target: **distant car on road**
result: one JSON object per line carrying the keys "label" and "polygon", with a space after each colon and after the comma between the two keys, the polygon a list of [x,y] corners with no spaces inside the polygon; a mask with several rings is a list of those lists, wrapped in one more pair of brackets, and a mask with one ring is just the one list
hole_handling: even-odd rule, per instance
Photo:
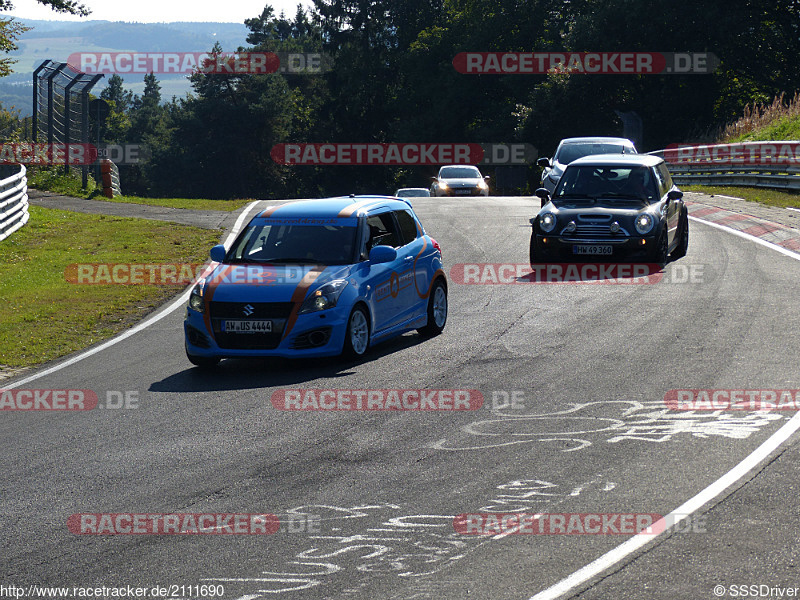
{"label": "distant car on road", "polygon": [[566,165],[581,157],[596,154],[636,154],[637,150],[631,140],[625,138],[611,137],[576,137],[561,140],[552,159],[543,157],[537,160],[537,164],[543,168],[541,179],[541,186],[552,193],[565,169]]}
{"label": "distant car on road", "polygon": [[439,244],[427,235],[408,201],[384,196],[360,196],[294,202],[266,209],[253,218],[227,251],[222,244],[211,248],[212,265],[192,289],[184,323],[186,355],[197,366],[212,366],[224,357],[316,357],[343,354],[354,359],[363,356],[371,345],[414,329],[425,335],[438,335],[448,319],[447,284]]}
{"label": "distant car on road", "polygon": [[439,171],[438,176],[434,178],[430,190],[431,196],[489,196],[488,176],[484,177],[476,166],[460,165],[451,166],[442,166]]}
{"label": "distant car on road", "polygon": [[430,191],[425,188],[401,188],[396,191],[394,195],[399,198],[410,197],[430,197]]}
{"label": "distant car on road", "polygon": [[542,200],[542,207],[537,216],[531,219],[530,257],[531,265],[581,256],[593,256],[614,260],[624,257],[642,257],[647,262],[665,264],[670,256],[675,259],[685,256],[688,247],[689,233],[688,212],[683,200],[683,193],[675,186],[663,158],[649,155],[613,155],[590,155],[571,162],[566,168],[552,196],[542,187],[535,192]]}

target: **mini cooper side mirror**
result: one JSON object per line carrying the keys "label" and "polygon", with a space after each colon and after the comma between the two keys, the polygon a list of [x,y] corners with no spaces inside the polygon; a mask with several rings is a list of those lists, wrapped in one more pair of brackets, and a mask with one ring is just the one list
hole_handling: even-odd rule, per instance
{"label": "mini cooper side mirror", "polygon": [[212,247],[210,251],[210,257],[212,261],[219,262],[223,262],[225,258],[226,250],[223,244],[219,244]]}
{"label": "mini cooper side mirror", "polygon": [[544,168],[550,168],[551,166],[549,158],[543,157],[542,157],[537,160],[537,165]]}
{"label": "mini cooper side mirror", "polygon": [[677,200],[682,199],[683,195],[683,192],[679,190],[672,190],[667,194],[667,198],[669,201],[673,201]]}
{"label": "mini cooper side mirror", "polygon": [[550,195],[549,191],[545,188],[539,188],[534,192],[535,196],[540,198],[542,207],[548,202],[550,201]]}

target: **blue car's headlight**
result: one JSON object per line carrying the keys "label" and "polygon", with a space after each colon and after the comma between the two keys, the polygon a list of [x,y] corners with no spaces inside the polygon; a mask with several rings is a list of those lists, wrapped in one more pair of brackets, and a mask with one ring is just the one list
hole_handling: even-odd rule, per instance
{"label": "blue car's headlight", "polygon": [[340,295],[348,284],[347,280],[339,279],[330,282],[322,286],[311,294],[302,304],[298,314],[310,313],[328,309],[335,307]]}
{"label": "blue car's headlight", "polygon": [[194,287],[191,292],[188,306],[191,309],[198,312],[204,312],[204,300],[203,296],[204,292],[204,285],[205,281],[201,279]]}

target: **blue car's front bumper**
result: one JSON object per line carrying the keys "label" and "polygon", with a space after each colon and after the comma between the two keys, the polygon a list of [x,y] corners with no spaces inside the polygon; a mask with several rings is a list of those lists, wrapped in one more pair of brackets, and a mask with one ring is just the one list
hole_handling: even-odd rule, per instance
{"label": "blue car's front bumper", "polygon": [[187,354],[203,358],[260,357],[283,357],[292,358],[334,356],[341,354],[343,347],[349,310],[345,307],[338,306],[327,310],[299,315],[285,319],[275,319],[274,323],[280,330],[268,336],[256,333],[220,334],[218,319],[208,319],[212,323],[210,332],[207,325],[207,317],[203,314],[187,308],[184,328]]}

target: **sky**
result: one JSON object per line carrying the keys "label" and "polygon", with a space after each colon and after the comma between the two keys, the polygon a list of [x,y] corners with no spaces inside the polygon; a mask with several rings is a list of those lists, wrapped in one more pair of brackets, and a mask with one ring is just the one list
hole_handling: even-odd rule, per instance
{"label": "sky", "polygon": [[89,17],[81,18],[59,14],[33,0],[13,0],[14,9],[2,14],[24,19],[67,20],[99,20],[141,22],[165,22],[186,21],[243,23],[245,19],[257,17],[261,14],[266,4],[270,4],[277,16],[284,11],[289,18],[293,17],[298,3],[308,6],[312,3],[308,0],[228,0],[223,3],[188,0],[137,0],[133,1],[111,0],[79,0],[93,12]]}

